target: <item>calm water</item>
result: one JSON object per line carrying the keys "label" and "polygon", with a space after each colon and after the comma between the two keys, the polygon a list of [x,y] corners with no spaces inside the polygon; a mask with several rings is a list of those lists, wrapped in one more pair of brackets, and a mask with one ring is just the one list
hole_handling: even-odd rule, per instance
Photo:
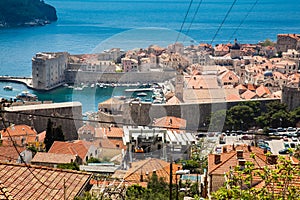
{"label": "calm water", "polygon": [[[125,49],[144,47],[154,44],[165,46],[176,41],[178,31],[186,13],[190,1],[186,0],[111,0],[44,0],[48,3],[56,7],[59,20],[55,23],[43,27],[23,28],[16,28],[0,30],[0,75],[31,76],[31,59],[34,54],[41,51],[67,51],[74,54],[95,52],[114,47],[119,47]],[[269,38],[275,41],[277,33],[300,33],[300,5],[298,1],[292,0],[260,0],[233,37],[238,39],[242,43],[246,42],[253,43]],[[188,37],[179,37],[179,42],[185,41],[185,44],[204,42],[210,43],[233,0],[204,0],[188,33]],[[227,42],[237,27],[254,4],[255,0],[238,0],[213,43]],[[75,96],[71,91],[61,88],[48,94],[38,94],[40,99],[51,99],[58,102],[68,100],[79,100],[83,102],[89,91],[85,91]],[[84,111],[94,110],[98,102],[109,98],[113,90],[91,92],[93,101],[84,106]],[[194,0],[182,32],[186,33],[199,1]],[[22,85],[15,85],[16,90],[24,90]],[[12,95],[1,92],[4,97],[8,97]]]}

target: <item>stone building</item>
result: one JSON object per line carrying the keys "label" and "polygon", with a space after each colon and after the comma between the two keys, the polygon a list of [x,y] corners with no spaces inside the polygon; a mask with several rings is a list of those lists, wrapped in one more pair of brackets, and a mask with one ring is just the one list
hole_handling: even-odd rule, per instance
{"label": "stone building", "polygon": [[65,80],[65,73],[64,73],[67,67],[69,54],[67,52],[63,52],[51,53],[46,52],[44,53],[37,53],[32,59],[32,72],[33,88],[43,90],[49,90],[54,88],[60,85],[64,84]]}
{"label": "stone building", "polygon": [[300,90],[299,86],[297,87],[291,88],[293,87],[288,87],[284,86],[282,90],[282,97],[281,102],[287,104],[289,110],[292,110],[300,106]]}
{"label": "stone building", "polygon": [[278,52],[285,52],[289,49],[291,49],[300,50],[300,34],[278,34],[277,37],[277,45],[276,47]]}

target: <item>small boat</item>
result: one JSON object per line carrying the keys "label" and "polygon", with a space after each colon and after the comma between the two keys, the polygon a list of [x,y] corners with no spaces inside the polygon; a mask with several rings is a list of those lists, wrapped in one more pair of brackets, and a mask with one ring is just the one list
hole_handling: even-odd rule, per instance
{"label": "small boat", "polygon": [[13,87],[11,86],[4,86],[3,89],[6,90],[13,90]]}
{"label": "small boat", "polygon": [[74,90],[83,90],[83,88],[81,87],[75,87]]}
{"label": "small boat", "polygon": [[141,92],[136,95],[138,96],[147,96],[147,93]]}
{"label": "small boat", "polygon": [[65,87],[67,87],[70,86],[66,83],[62,85]]}
{"label": "small boat", "polygon": [[95,84],[91,84],[91,86],[89,87],[94,88],[95,86]]}
{"label": "small boat", "polygon": [[29,91],[23,91],[17,95],[16,98],[16,99],[26,101],[33,101],[37,100],[37,96],[28,92]]}

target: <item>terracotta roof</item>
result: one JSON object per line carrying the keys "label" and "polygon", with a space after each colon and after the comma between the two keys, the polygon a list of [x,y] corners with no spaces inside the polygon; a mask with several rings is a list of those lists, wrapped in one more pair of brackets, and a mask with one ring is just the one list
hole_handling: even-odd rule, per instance
{"label": "terracotta roof", "polygon": [[175,96],[171,97],[166,103],[168,105],[178,105],[182,102]]}
{"label": "terracotta roof", "polygon": [[[105,148],[116,149],[126,149],[126,145],[124,145],[122,140],[109,139],[105,138],[101,138],[99,141],[99,147]],[[118,146],[120,147],[117,147]]]}
{"label": "terracotta roof", "polygon": [[[16,151],[15,147],[11,146],[0,146],[0,161],[5,162],[16,162],[18,160],[19,156],[18,152]],[[17,148],[19,152],[22,152],[27,148],[23,147],[17,147]]]}
{"label": "terracotta roof", "polygon": [[36,136],[37,134],[37,133],[34,129],[29,126],[25,125],[13,125],[11,126],[6,129],[0,131],[0,133],[2,136],[3,137],[9,137],[9,133],[12,137],[17,136],[25,136],[32,135]]}
{"label": "terracotta roof", "polygon": [[[222,175],[227,172],[232,168],[238,165],[237,150],[243,150],[243,159],[247,161],[250,161],[255,164],[256,167],[263,166],[267,165],[267,158],[264,154],[263,150],[260,148],[251,146],[251,150],[250,152],[247,145],[242,145],[236,146],[234,150],[232,146],[233,145],[226,145],[227,152],[226,153],[222,153],[220,154],[220,158],[221,162],[216,164],[215,161],[215,154],[209,154],[208,159],[208,173],[211,174],[222,174]],[[253,153],[256,157],[255,160],[249,156]]]}
{"label": "terracotta roof", "polygon": [[37,133],[34,129],[29,126],[25,125],[13,125],[5,129],[1,130],[0,133],[2,136],[2,144],[4,145],[11,146],[12,144],[10,137],[11,136],[16,143],[17,144],[21,146],[27,144],[31,142],[35,142],[37,138]]}
{"label": "terracotta roof", "polygon": [[241,90],[247,90],[247,88],[242,84],[237,85],[235,88]]}
{"label": "terracotta roof", "polygon": [[67,154],[77,155],[83,160],[85,160],[86,155],[91,145],[89,142],[81,140],[78,140],[74,141],[66,142],[56,141],[54,142],[48,152],[48,153]]}
{"label": "terracotta roof", "polygon": [[7,163],[0,163],[0,176],[1,188],[6,188],[13,198],[14,199],[24,199],[28,200],[43,199],[55,199],[59,200],[64,199],[64,191],[67,199],[73,199],[81,193],[83,189],[89,182],[91,178],[92,174],[83,172],[68,170],[64,170],[44,167],[29,165],[27,167],[23,165]]}
{"label": "terracotta roof", "polygon": [[33,159],[32,158],[31,163],[46,163],[61,164],[70,163],[75,161],[76,159],[76,155],[66,154],[49,153],[41,152],[37,152]]}
{"label": "terracotta roof", "polygon": [[247,89],[253,91],[255,91],[255,86],[252,84],[247,84]]}
{"label": "terracotta roof", "polygon": [[262,85],[260,86],[256,89],[256,93],[258,96],[259,97],[267,97],[271,94],[270,90],[266,87]]}
{"label": "terracotta roof", "polygon": [[40,142],[44,142],[45,137],[46,135],[46,131],[44,131],[38,134],[38,141]]}
{"label": "terracotta roof", "polygon": [[106,129],[105,128],[105,133],[108,138],[112,137],[113,138],[122,138],[124,134],[124,132],[122,128],[115,127],[111,127]]}
{"label": "terracotta roof", "polygon": [[238,83],[239,79],[239,78],[235,73],[235,72],[229,70],[225,72],[224,72],[217,77],[221,80],[222,80],[222,83],[227,82],[231,82],[232,84],[237,83]]}
{"label": "terracotta roof", "polygon": [[230,95],[226,95],[226,101],[232,101],[241,100],[240,96],[236,94],[228,94]]}
{"label": "terracotta roof", "polygon": [[[153,173],[154,170],[158,177],[162,177],[166,182],[169,182],[170,178],[170,163],[166,162],[166,161],[154,158],[149,158],[147,159],[135,162],[132,163],[132,167],[129,169],[124,177],[124,180],[131,182],[140,183],[141,175],[143,176],[143,182],[147,181],[147,179],[151,177]],[[172,170],[174,174],[177,170],[181,169],[181,165],[173,164],[172,166],[173,168]],[[172,182],[175,182],[175,177],[174,175]]]}
{"label": "terracotta roof", "polygon": [[171,116],[168,116],[164,117],[156,119],[154,123],[153,124],[154,126],[163,127],[171,128],[176,129],[185,129],[186,127],[186,120],[184,119]]}
{"label": "terracotta roof", "polygon": [[249,90],[246,91],[242,94],[241,95],[242,98],[247,100],[252,99],[258,96],[257,95],[256,93]]}

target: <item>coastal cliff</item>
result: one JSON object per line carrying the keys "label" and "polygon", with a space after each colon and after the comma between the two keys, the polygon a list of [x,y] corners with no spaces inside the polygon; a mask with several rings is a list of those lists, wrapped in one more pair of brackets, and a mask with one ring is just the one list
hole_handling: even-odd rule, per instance
{"label": "coastal cliff", "polygon": [[41,26],[52,22],[57,20],[56,9],[52,6],[47,4],[42,0],[0,0],[0,27],[6,27],[29,26]]}

